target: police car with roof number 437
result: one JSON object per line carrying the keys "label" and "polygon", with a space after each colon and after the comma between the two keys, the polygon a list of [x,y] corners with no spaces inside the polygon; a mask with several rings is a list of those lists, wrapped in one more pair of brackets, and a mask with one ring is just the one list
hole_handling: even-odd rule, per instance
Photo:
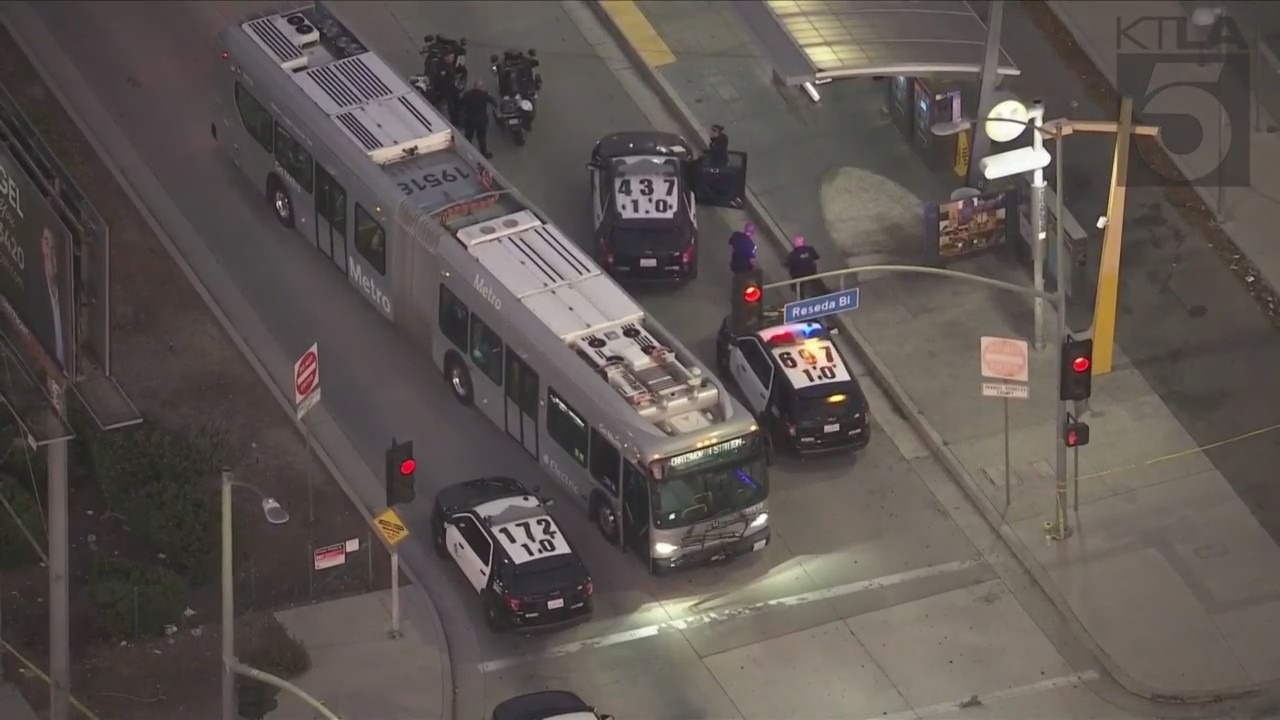
{"label": "police car with roof number 437", "polygon": [[[825,451],[856,450],[866,447],[870,436],[869,412],[866,398],[832,338],[836,331],[818,322],[804,322],[776,325],[743,335],[735,335],[727,318],[717,335],[717,364],[722,374],[731,376],[739,387],[746,403],[757,417],[774,446],[803,455]],[[781,319],[780,314],[772,313],[774,319]]]}
{"label": "police car with roof number 437", "polygon": [[452,559],[483,602],[487,625],[494,631],[556,627],[588,619],[593,609],[593,583],[586,568],[546,508],[551,501],[543,500],[516,480],[499,476],[471,480],[444,488],[436,495],[431,518],[433,543],[439,556]]}

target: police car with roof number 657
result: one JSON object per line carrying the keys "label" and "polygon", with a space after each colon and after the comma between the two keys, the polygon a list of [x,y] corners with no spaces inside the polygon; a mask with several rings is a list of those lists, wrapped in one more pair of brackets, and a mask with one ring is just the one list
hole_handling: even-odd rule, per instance
{"label": "police car with roof number 657", "polygon": [[494,631],[557,627],[589,619],[593,608],[593,583],[588,571],[553,518],[546,512],[551,500],[544,501],[518,481],[500,476],[471,480],[444,488],[436,495],[431,518],[433,543],[439,556],[452,559],[482,600],[488,626]]}
{"label": "police car with roof number 657", "polygon": [[[735,335],[727,318],[717,335],[717,363],[721,372],[732,377],[739,387],[746,403],[759,419],[775,446],[803,455],[826,451],[857,450],[866,446],[870,437],[869,410],[866,398],[833,340],[835,331],[818,322],[804,322],[776,325],[742,335]],[[780,314],[771,313],[771,320],[781,320]]]}

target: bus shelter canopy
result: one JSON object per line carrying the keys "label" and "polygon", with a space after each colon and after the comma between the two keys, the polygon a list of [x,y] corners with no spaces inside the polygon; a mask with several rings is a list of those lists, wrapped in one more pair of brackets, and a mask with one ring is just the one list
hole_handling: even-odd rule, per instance
{"label": "bus shelter canopy", "polygon": [[[835,0],[738,0],[731,5],[759,42],[762,54],[772,65],[776,79],[788,86],[848,77],[897,75],[918,76],[939,73],[980,73],[984,57],[986,26],[965,0],[861,0],[854,2]],[[1020,72],[1002,48],[999,57],[999,74],[1017,76]]]}

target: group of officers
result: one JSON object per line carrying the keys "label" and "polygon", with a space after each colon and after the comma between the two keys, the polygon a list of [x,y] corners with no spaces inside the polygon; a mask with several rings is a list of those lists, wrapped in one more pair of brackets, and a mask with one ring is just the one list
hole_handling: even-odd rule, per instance
{"label": "group of officers", "polygon": [[[473,141],[486,159],[492,158],[487,145],[487,133],[490,108],[498,108],[498,103],[488,91],[483,80],[476,79],[468,90],[462,91],[458,82],[459,68],[457,63],[458,43],[442,39],[433,39],[428,45],[428,54],[435,53],[439,62],[432,62],[435,58],[429,56],[426,69],[430,84],[437,96],[436,100],[446,111],[452,124],[461,127],[467,140]],[[530,54],[510,50],[505,53],[498,67],[500,95],[511,96],[518,92],[517,84],[522,84],[525,79],[532,85],[533,71],[540,62]]]}
{"label": "group of officers", "polygon": [[[498,107],[497,100],[487,91],[484,81],[477,79],[465,93],[459,91],[456,49],[447,43],[440,53],[440,61],[428,68],[431,83],[454,125],[461,125],[467,141],[474,141],[484,158],[492,158],[487,146],[489,109]],[[802,298],[819,295],[824,291],[818,281],[803,281],[818,272],[819,251],[808,245],[803,236],[797,235],[792,240],[792,248],[785,262],[790,277],[798,282],[798,292]],[[507,50],[498,65],[499,91],[505,97],[512,96],[533,85],[533,70],[540,62],[530,53]],[[742,230],[732,233],[729,239],[731,273],[753,272],[757,267],[755,236],[757,226],[749,221]],[[711,125],[705,162],[712,169],[726,168],[729,161],[729,138],[722,124]]]}

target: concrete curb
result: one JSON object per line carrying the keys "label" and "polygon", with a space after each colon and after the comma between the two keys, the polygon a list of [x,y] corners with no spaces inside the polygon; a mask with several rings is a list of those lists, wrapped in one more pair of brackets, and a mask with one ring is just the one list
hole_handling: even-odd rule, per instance
{"label": "concrete curb", "polygon": [[[1181,693],[1161,690],[1132,677],[1111,658],[1086,629],[1044,569],[966,470],[947,443],[926,419],[923,413],[855,326],[842,316],[836,316],[842,331],[851,340],[855,351],[881,387],[976,507],[1064,618],[1074,637],[1095,656],[1106,671],[1128,692],[1149,700],[1167,703],[1207,703],[1239,698],[1259,692],[1257,687],[1234,688],[1202,693]],[[648,65],[602,6],[606,0],[585,0],[621,48],[633,66],[683,128],[688,141],[702,149],[706,148],[703,125],[656,69]],[[749,187],[745,197],[745,209],[759,225],[766,228],[777,249],[784,254],[791,249],[786,234],[763,206]]]}
{"label": "concrete curb", "polygon": [[[43,81],[103,162],[218,322],[302,437],[308,428],[296,418],[292,402],[232,322],[134,186],[128,174],[145,173],[150,185],[161,187],[140,158],[130,158],[128,163],[117,162],[100,136],[125,137],[109,114],[100,104],[37,18],[29,17],[17,28],[13,13],[20,12],[14,3],[1,15],[0,19],[21,50],[31,61]],[[362,472],[378,484],[345,434],[320,405],[313,412],[321,421],[311,423],[312,448],[316,456],[372,527],[374,515],[346,478],[346,473]],[[437,607],[421,578],[402,560],[400,569],[414,585],[405,592],[420,592],[430,613],[433,630],[442,643],[440,718],[455,717],[456,698],[447,636]],[[47,65],[59,64],[75,79],[71,84],[87,109],[82,113],[68,99],[70,92],[60,87]],[[240,306],[243,312],[253,313],[247,302],[227,277],[222,284],[230,304]],[[198,259],[215,275],[226,276],[215,260],[211,256]],[[271,365],[285,367],[291,363],[281,355]],[[356,462],[343,462],[345,473],[335,458],[354,458]],[[33,51],[35,44],[47,48],[41,54]],[[379,535],[384,548],[390,549]],[[121,164],[130,166],[127,172]],[[91,122],[84,115],[93,116]]]}

